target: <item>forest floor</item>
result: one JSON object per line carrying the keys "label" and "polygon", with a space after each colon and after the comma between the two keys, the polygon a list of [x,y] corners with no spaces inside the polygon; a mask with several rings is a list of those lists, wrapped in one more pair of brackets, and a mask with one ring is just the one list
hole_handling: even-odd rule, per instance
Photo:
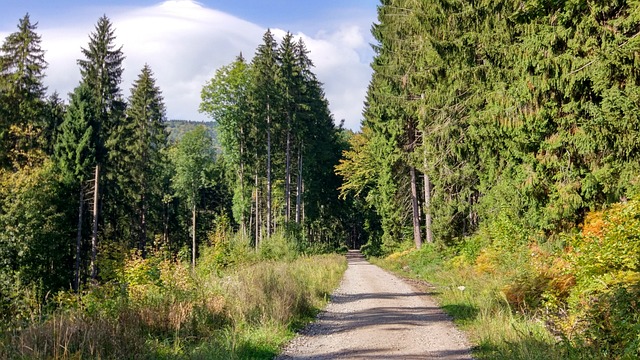
{"label": "forest floor", "polygon": [[469,345],[463,334],[455,328],[449,317],[436,304],[428,290],[420,290],[397,277],[366,261],[358,251],[351,251],[347,254],[348,266],[340,286],[332,296],[330,303],[324,311],[320,313],[317,320],[305,328],[285,349],[277,359],[436,359],[454,360],[472,359]]}

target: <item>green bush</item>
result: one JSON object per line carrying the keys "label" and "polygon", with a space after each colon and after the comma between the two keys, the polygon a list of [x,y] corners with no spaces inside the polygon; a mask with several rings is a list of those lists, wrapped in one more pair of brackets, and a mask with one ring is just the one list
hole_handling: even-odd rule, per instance
{"label": "green bush", "polygon": [[259,257],[266,260],[273,260],[277,259],[288,260],[294,260],[298,255],[297,245],[291,240],[287,238],[284,233],[278,232],[263,240],[259,246]]}

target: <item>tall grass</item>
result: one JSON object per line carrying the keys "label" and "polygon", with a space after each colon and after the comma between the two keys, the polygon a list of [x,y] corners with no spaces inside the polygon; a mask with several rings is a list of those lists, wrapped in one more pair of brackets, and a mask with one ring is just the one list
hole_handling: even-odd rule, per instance
{"label": "tall grass", "polygon": [[511,272],[499,272],[489,264],[480,263],[477,268],[456,263],[456,258],[451,259],[441,255],[441,251],[434,246],[425,245],[421,250],[395,254],[383,259],[372,259],[376,264],[407,277],[426,281],[429,290],[435,297],[441,306],[468,335],[474,346],[474,358],[479,359],[505,360],[566,359],[598,359],[597,355],[577,348],[550,333],[546,327],[542,316],[519,313],[508,303],[503,291],[519,270],[518,261],[512,258]]}
{"label": "tall grass", "polygon": [[[346,265],[344,257],[337,255],[326,255],[307,257],[290,256],[285,260],[265,259],[255,254],[243,252],[231,246],[203,249],[200,264],[193,272],[188,264],[155,257],[143,259],[134,254],[126,261],[123,280],[87,289],[81,294],[61,293],[55,297],[56,309],[31,320],[13,324],[3,330],[0,336],[0,358],[24,359],[39,358],[64,359],[92,358],[109,359],[241,359],[246,358],[269,359],[278,353],[282,344],[292,337],[295,329],[312,318],[325,303],[329,295],[339,282]],[[280,245],[274,244],[270,254],[277,252]]]}

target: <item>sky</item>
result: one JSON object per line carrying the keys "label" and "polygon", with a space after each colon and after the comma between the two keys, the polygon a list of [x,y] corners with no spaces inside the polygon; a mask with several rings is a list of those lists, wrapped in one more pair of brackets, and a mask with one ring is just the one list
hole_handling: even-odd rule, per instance
{"label": "sky", "polygon": [[305,41],[315,67],[314,72],[323,84],[336,123],[345,120],[345,127],[357,131],[360,127],[364,99],[372,71],[370,65],[373,57],[371,27],[376,20],[376,10],[379,0],[150,0],[0,0],[0,38],[4,41],[7,35],[17,30],[18,21],[28,12],[32,22],[38,22],[37,32],[42,36],[42,45],[48,65],[44,82],[50,93],[57,91],[63,99],[79,84],[80,74],[76,60],[82,58],[81,48],[86,47],[99,17],[106,14],[112,21],[116,37],[115,44],[121,46],[125,57],[121,88],[125,97],[130,96],[130,88],[145,64],[149,64],[163,93],[168,119],[207,120],[207,116],[198,112],[201,88],[214,74],[216,69],[232,62],[240,52],[250,60],[268,27],[280,39],[288,31]]}

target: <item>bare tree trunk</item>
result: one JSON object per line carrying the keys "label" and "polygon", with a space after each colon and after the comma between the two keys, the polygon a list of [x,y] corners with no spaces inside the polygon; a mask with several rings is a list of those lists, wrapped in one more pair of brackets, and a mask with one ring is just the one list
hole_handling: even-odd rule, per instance
{"label": "bare tree trunk", "polygon": [[271,170],[271,130],[270,126],[271,122],[270,111],[270,105],[271,104],[267,103],[267,200],[267,225],[267,238],[271,237],[272,215],[272,193]]}
{"label": "bare tree trunk", "polygon": [[419,212],[418,208],[417,185],[416,174],[415,167],[410,166],[411,188],[412,217],[414,241],[417,249],[420,249],[422,245],[420,226]]}
{"label": "bare tree trunk", "polygon": [[260,243],[260,236],[261,232],[260,225],[261,227],[260,220],[260,209],[259,188],[259,184],[258,173],[256,169],[255,178],[255,221],[256,225],[255,226],[255,233],[256,249],[259,247]]}
{"label": "bare tree trunk", "polygon": [[147,234],[146,213],[147,209],[145,193],[144,192],[144,188],[141,195],[142,196],[141,211],[141,225],[140,244],[142,256],[145,259],[147,254],[146,252]]}
{"label": "bare tree trunk", "polygon": [[432,222],[430,205],[431,199],[431,186],[430,179],[427,173],[427,163],[426,152],[425,150],[424,163],[424,207],[425,221],[426,243],[433,243],[432,226]]}
{"label": "bare tree trunk", "polygon": [[244,142],[244,129],[241,125],[240,130],[241,137],[240,144],[240,175],[239,173],[240,178],[241,198],[242,203],[241,216],[241,233],[243,237],[247,238],[247,227],[245,209],[246,199],[245,195],[244,172],[244,149],[245,145]]}
{"label": "bare tree trunk", "polygon": [[167,202],[163,201],[163,244],[169,249],[170,249],[169,242],[169,209],[168,211],[169,206]]}
{"label": "bare tree trunk", "polygon": [[302,208],[301,210],[302,192],[302,184],[303,174],[302,176],[303,164],[302,159],[303,153],[303,146],[302,141],[300,144],[298,158],[298,173],[297,178],[296,201],[296,216],[295,220],[297,224],[301,224],[301,214]]}
{"label": "bare tree trunk", "polygon": [[91,244],[92,248],[91,259],[91,279],[94,280],[97,278],[98,269],[97,262],[97,249],[98,241],[97,237],[98,223],[98,216],[99,184],[99,174],[100,166],[96,164],[95,173],[94,183],[93,202],[93,212],[92,235]]}
{"label": "bare tree trunk", "polygon": [[287,125],[286,148],[286,158],[285,181],[285,223],[289,223],[291,215],[291,120],[290,115],[287,115]]}
{"label": "bare tree trunk", "polygon": [[196,204],[194,203],[192,207],[192,268],[195,268],[196,262],[196,254],[197,250],[196,243]]}
{"label": "bare tree trunk", "polygon": [[84,192],[84,187],[82,181],[80,186],[79,201],[79,210],[77,230],[76,245],[76,256],[74,270],[74,291],[79,291],[80,275],[81,249],[82,239],[82,230],[83,214]]}

